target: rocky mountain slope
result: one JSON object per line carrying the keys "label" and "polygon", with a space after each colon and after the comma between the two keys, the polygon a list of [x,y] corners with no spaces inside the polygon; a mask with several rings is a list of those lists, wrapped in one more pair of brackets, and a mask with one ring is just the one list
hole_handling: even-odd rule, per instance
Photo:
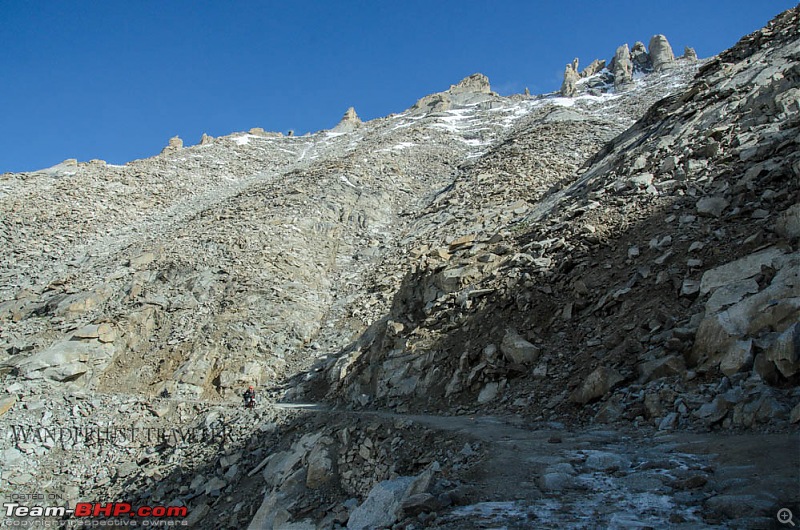
{"label": "rocky mountain slope", "polygon": [[[499,97],[480,73],[420,100],[404,113],[362,123],[352,107],[334,128],[298,138],[255,129],[186,147],[176,138],[156,157],[119,166],[69,161],[39,172],[0,175],[3,254],[0,260],[0,412],[3,497],[48,493],[69,504],[81,500],[186,506],[195,528],[460,528],[554,526],[768,527],[779,507],[798,507],[796,437],[800,411],[800,253],[798,125],[800,121],[800,12],[794,8],[718,57],[699,61],[690,49],[677,60],[664,36],[618,49],[608,68],[599,60],[579,74],[577,61],[567,66],[561,95]],[[239,394],[248,384],[256,385],[262,400],[254,412],[240,409]],[[794,464],[768,472],[770,462],[753,456],[766,448]]]}

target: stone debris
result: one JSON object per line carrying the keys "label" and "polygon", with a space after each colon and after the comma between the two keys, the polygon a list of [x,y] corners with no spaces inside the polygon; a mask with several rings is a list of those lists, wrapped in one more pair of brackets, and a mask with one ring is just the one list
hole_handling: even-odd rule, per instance
{"label": "stone debris", "polygon": [[[20,491],[35,484],[71,503],[102,498],[186,506],[191,524],[199,528],[464,528],[466,520],[493,527],[580,525],[590,518],[608,526],[766,527],[778,507],[798,502],[786,469],[768,483],[762,444],[788,455],[786,439],[800,421],[800,236],[797,74],[800,13],[795,7],[716,57],[701,61],[689,49],[677,60],[664,36],[619,47],[609,66],[597,60],[579,74],[577,60],[567,66],[561,94],[500,97],[481,73],[421,99],[404,113],[362,122],[351,107],[336,128],[296,138],[256,128],[186,146],[176,136],[159,155],[120,166],[71,160],[37,172],[0,175],[1,240],[7,252],[0,256],[0,427],[10,435],[0,440],[1,480]],[[734,458],[729,435],[755,455],[757,471],[684,449],[694,436]],[[250,411],[241,407],[241,391],[256,385],[259,405]],[[626,501],[609,506],[609,491]],[[323,405],[291,409],[292,402]]]}

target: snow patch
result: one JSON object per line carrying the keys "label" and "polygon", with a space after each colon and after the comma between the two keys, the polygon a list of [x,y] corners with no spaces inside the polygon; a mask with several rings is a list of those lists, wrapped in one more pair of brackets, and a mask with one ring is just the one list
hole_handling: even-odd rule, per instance
{"label": "snow patch", "polygon": [[384,148],[379,150],[378,152],[389,152],[395,150],[402,150],[411,147],[415,146],[416,144],[412,142],[401,142],[397,144],[390,147]]}
{"label": "snow patch", "polygon": [[232,139],[236,144],[240,146],[247,145],[250,141],[250,139],[256,138],[260,138],[257,136],[249,134],[245,134],[245,135],[240,136],[232,138]]}

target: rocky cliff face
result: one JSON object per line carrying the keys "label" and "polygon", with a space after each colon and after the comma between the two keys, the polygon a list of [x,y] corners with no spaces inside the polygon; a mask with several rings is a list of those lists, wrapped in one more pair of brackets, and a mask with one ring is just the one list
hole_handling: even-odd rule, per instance
{"label": "rocky cliff face", "polygon": [[[797,472],[787,469],[752,491],[746,489],[764,469],[722,463],[680,444],[692,441],[720,452],[739,445],[793,455],[785,436],[800,419],[800,277],[800,208],[798,9],[793,9],[719,56],[705,61],[676,60],[663,36],[618,50],[608,70],[599,60],[579,74],[577,61],[567,67],[566,96],[497,96],[480,73],[422,99],[404,113],[362,123],[352,108],[334,129],[298,138],[255,129],[186,146],[177,138],[158,156],[120,166],[69,161],[39,172],[0,176],[3,254],[0,258],[0,370],[4,392],[0,400],[2,479],[17,493],[40,487],[73,503],[80,499],[185,505],[196,528],[349,528],[398,527],[467,528],[471,525],[579,525],[587,519],[691,527],[737,524],[757,526],[792,501]],[[256,411],[240,410],[237,396],[247,384],[256,384],[261,400]],[[306,412],[278,407],[276,400],[326,403]],[[624,500],[609,505],[600,490]],[[729,443],[728,432],[747,432]]]}
{"label": "rocky cliff face", "polygon": [[[607,92],[613,87],[616,91],[623,91],[633,86],[633,75],[638,72],[644,74],[660,71],[674,67],[677,62],[667,38],[663,35],[654,35],[650,40],[649,51],[642,42],[636,42],[631,49],[625,44],[618,47],[606,70],[606,61],[596,59],[579,74],[577,58],[565,68],[564,79],[560,92],[562,96],[572,97],[579,93],[586,93],[595,94]],[[693,62],[698,60],[697,56],[693,49],[687,47],[685,53],[680,59],[687,62]]]}
{"label": "rocky cliff face", "polygon": [[[517,411],[552,420],[573,413],[576,420],[590,418],[584,405],[605,396],[601,405],[590,405],[593,415],[601,419],[642,418],[665,428],[703,424],[748,427],[787,419],[795,402],[780,389],[794,385],[799,367],[795,345],[797,330],[795,232],[798,162],[794,146],[797,131],[796,44],[787,28],[781,33],[767,31],[769,45],[747,39],[703,68],[687,90],[654,105],[642,119],[574,169],[559,175],[529,165],[554,160],[553,168],[564,169],[565,145],[581,153],[592,114],[554,111],[512,142],[528,147],[510,151],[502,145],[462,172],[440,201],[450,216],[457,211],[466,219],[479,218],[457,232],[435,231],[411,244],[412,268],[403,281],[391,311],[329,370],[336,392],[355,404],[375,400],[384,407],[472,408],[497,400]],[[506,175],[500,168],[513,168],[501,191],[505,200],[522,199],[504,211],[491,208],[492,191]],[[531,186],[517,195],[512,191],[531,174],[543,180],[544,187]],[[670,401],[655,397],[665,385],[670,388]],[[502,213],[516,213],[518,218],[503,222]],[[541,143],[541,138],[559,138],[554,144]],[[725,392],[736,387],[735,399]]]}

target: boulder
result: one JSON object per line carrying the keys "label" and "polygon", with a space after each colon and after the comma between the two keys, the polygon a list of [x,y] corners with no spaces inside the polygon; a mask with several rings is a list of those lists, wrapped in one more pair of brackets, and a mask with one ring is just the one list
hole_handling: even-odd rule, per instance
{"label": "boulder", "polygon": [[778,215],[775,224],[775,231],[780,235],[789,239],[793,239],[800,238],[800,204],[794,204]]}
{"label": "boulder", "polygon": [[[712,366],[717,365],[724,356],[729,355],[736,341],[745,340],[749,337],[755,338],[757,333],[764,329],[783,331],[796,322],[800,316],[800,262],[793,254],[791,259],[787,256],[781,263],[775,262],[778,267],[782,266],[768,287],[755,294],[746,297],[739,302],[718,313],[706,313],[697,330],[693,349],[689,359],[693,363],[707,362]],[[729,276],[718,274],[708,280],[706,286],[715,285]],[[748,269],[741,262],[739,267],[730,267],[733,275],[746,274]]]}
{"label": "boulder", "polygon": [[482,389],[478,396],[477,400],[479,404],[484,404],[494,400],[497,396],[499,388],[499,382],[490,382]]}
{"label": "boulder", "polygon": [[311,489],[317,489],[331,480],[334,476],[334,466],[333,459],[330,453],[329,444],[333,441],[327,437],[321,439],[314,447],[309,454],[307,458],[307,465],[306,486]]}
{"label": "boulder", "polygon": [[449,96],[445,93],[435,93],[437,94],[432,94],[419,99],[412,108],[412,111],[419,111],[426,113],[442,112],[450,109],[451,103]]}
{"label": "boulder", "polygon": [[402,510],[404,502],[413,496],[425,493],[430,486],[433,470],[430,468],[416,477],[401,477],[391,480],[382,481],[375,485],[369,493],[367,499],[352,512],[347,524],[348,530],[365,530],[377,528],[391,527],[397,520]]}
{"label": "boulder", "polygon": [[709,498],[705,502],[705,511],[713,514],[722,516],[728,519],[737,520],[741,520],[746,517],[756,515],[774,515],[774,501],[766,499],[759,495],[743,494],[721,494]]}
{"label": "boulder", "polygon": [[539,486],[543,491],[552,492],[558,492],[571,489],[579,489],[582,485],[576,477],[568,473],[562,472],[546,472],[540,477]]}
{"label": "boulder", "polygon": [[642,363],[637,367],[640,375],[639,380],[644,383],[664,377],[679,375],[681,376],[685,374],[686,370],[684,359],[682,357],[674,355],[670,355],[657,359]]}
{"label": "boulder", "polygon": [[587,468],[594,471],[609,472],[624,470],[630,467],[631,463],[629,458],[625,455],[603,451],[590,451],[588,456],[584,464]]}
{"label": "boulder", "polygon": [[610,391],[616,385],[624,380],[623,376],[613,369],[604,366],[600,366],[589,375],[581,386],[576,389],[569,395],[569,401],[580,404],[585,404],[593,400],[600,398]]}
{"label": "boulder", "polygon": [[0,398],[0,416],[4,415],[7,412],[11,409],[16,402],[16,395],[11,395]]}
{"label": "boulder", "polygon": [[[780,268],[787,258],[782,250],[776,247],[771,247],[706,271],[701,278],[700,294],[706,294],[720,287],[739,282],[755,276],[761,272],[763,266],[774,268]],[[748,283],[745,288],[750,287]]]}
{"label": "boulder", "polygon": [[682,58],[689,61],[693,61],[693,62],[698,60],[698,57],[696,51],[691,47],[686,46],[684,50],[684,54],[683,54]]}
{"label": "boulder", "polygon": [[794,322],[778,336],[765,353],[765,359],[773,362],[783,376],[788,378],[800,372],[800,322]]}
{"label": "boulder", "polygon": [[659,71],[671,67],[675,60],[672,48],[665,36],[659,34],[652,37],[649,44],[650,58],[652,62],[653,71]]}
{"label": "boulder", "polygon": [[20,375],[29,379],[38,379],[43,378],[61,382],[73,381],[90,371],[92,367],[106,363],[111,357],[113,353],[113,346],[94,342],[89,343],[80,341],[65,341],[56,344],[29,357],[18,362],[17,369]]}
{"label": "boulder", "polygon": [[418,494],[412,495],[403,501],[401,507],[404,515],[413,517],[418,515],[421,513],[429,513],[441,509],[442,503],[433,495],[429,493],[420,493]]}
{"label": "boulder", "polygon": [[720,371],[727,376],[730,376],[741,371],[748,369],[752,366],[753,361],[752,340],[748,339],[734,342],[720,360]]}
{"label": "boulder", "polygon": [[716,423],[722,420],[727,414],[730,409],[730,403],[721,396],[716,396],[711,402],[704,404],[696,410],[693,414],[704,421],[708,425]]}
{"label": "boulder", "polygon": [[513,363],[528,365],[532,365],[538,360],[540,353],[540,349],[523,338],[514,329],[508,329],[499,348],[507,360]]}
{"label": "boulder", "polygon": [[720,217],[725,209],[731,203],[723,197],[704,197],[696,202],[696,208],[699,215],[707,217]]}
{"label": "boulder", "polygon": [[88,339],[95,339],[101,342],[106,343],[113,342],[116,338],[117,334],[112,324],[106,323],[98,324],[85,326],[72,333],[72,338],[81,340]]}

